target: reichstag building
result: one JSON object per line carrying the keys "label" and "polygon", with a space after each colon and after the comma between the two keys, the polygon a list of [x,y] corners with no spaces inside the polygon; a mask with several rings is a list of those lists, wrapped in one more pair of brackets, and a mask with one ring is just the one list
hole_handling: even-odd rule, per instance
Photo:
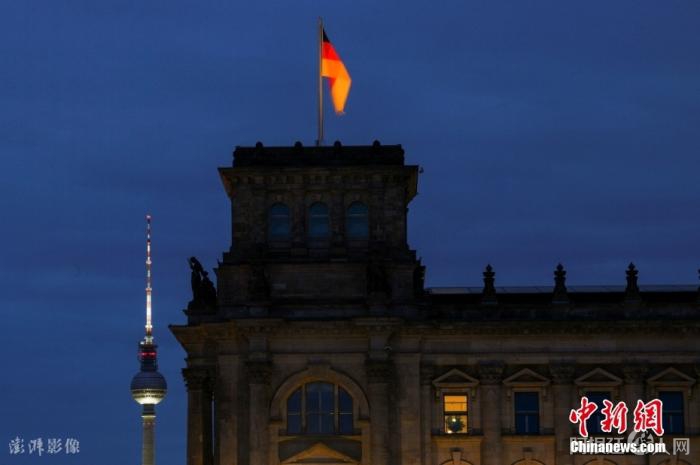
{"label": "reichstag building", "polygon": [[[211,275],[194,257],[190,259],[193,297],[186,307],[186,323],[169,327],[187,353],[184,379],[187,389],[187,465],[689,465],[700,465],[700,294],[697,286],[638,286],[635,265],[620,270],[620,282],[601,287],[567,286],[565,267],[554,265],[551,287],[513,288],[497,286],[496,270],[484,265],[482,286],[459,288],[425,288],[425,268],[407,243],[407,212],[418,186],[419,167],[405,164],[403,148],[397,145],[344,146],[336,142],[333,146],[237,147],[231,166],[218,169],[231,206],[232,230],[231,245]],[[690,438],[688,455],[571,455],[568,443],[578,430],[567,418],[584,394],[599,405],[603,398],[633,406],[638,399],[660,398],[664,403],[664,440],[669,446],[674,438]],[[587,423],[592,436],[601,436],[599,411]]]}

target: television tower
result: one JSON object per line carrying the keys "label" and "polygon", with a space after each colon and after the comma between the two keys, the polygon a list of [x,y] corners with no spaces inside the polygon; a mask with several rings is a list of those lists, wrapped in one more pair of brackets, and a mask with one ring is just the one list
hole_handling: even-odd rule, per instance
{"label": "television tower", "polygon": [[152,333],[151,284],[151,216],[146,214],[146,316],[145,335],[138,347],[138,357],[141,369],[133,378],[131,382],[131,393],[134,400],[142,406],[143,443],[142,448],[142,465],[155,465],[154,429],[155,425],[155,405],[162,401],[167,391],[167,386],[164,376],[157,371],[157,346],[154,342]]}

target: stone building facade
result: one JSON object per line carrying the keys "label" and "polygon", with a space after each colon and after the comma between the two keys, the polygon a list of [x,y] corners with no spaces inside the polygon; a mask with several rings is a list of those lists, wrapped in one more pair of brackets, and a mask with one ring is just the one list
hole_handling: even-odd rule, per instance
{"label": "stone building facade", "polygon": [[[697,286],[637,287],[637,270],[630,265],[625,286],[567,288],[563,266],[556,269],[553,288],[507,288],[495,286],[495,272],[488,266],[483,273],[484,285],[477,288],[425,289],[424,268],[407,242],[407,207],[417,192],[418,166],[405,165],[402,147],[374,144],[369,146],[289,147],[240,147],[235,150],[233,166],[218,170],[232,205],[232,243],[216,270],[216,290],[201,266],[192,265],[193,299],[186,310],[187,324],[170,327],[188,354],[183,372],[188,394],[187,427],[187,465],[369,464],[376,465],[467,465],[700,464],[700,298]],[[633,406],[638,399],[663,398],[667,407],[665,442],[677,437],[690,438],[689,455],[619,456],[569,455],[569,438],[577,434],[567,417],[584,394],[599,402],[603,397]]]}

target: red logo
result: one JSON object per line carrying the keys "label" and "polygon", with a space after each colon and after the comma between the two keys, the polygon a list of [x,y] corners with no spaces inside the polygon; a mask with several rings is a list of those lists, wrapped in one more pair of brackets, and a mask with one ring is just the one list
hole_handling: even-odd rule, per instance
{"label": "red logo", "polygon": [[[633,412],[634,432],[642,432],[651,431],[661,437],[664,433],[662,422],[663,414],[663,405],[661,399],[654,399],[646,403],[639,399]],[[619,433],[624,433],[627,429],[627,415],[629,410],[625,402],[619,402],[615,404],[606,398],[600,411],[603,417],[600,423],[602,432],[611,433],[614,429]],[[586,423],[598,409],[598,405],[590,401],[584,395],[581,399],[580,408],[570,410],[569,421],[573,424],[578,424],[579,435],[585,438],[589,435]]]}

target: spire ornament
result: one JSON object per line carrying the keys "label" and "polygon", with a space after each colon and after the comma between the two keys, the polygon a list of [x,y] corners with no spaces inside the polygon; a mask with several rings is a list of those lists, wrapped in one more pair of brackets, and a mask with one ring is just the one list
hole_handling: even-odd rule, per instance
{"label": "spire ornament", "polygon": [[638,271],[633,263],[630,263],[626,271],[626,279],[627,283],[625,291],[625,302],[639,302],[641,299],[640,293],[638,285]]}
{"label": "spire ornament", "polygon": [[553,303],[558,304],[564,304],[569,303],[568,292],[565,284],[566,282],[566,272],[562,264],[560,262],[556,268],[554,272],[554,278],[555,284],[553,292]]}
{"label": "spire ornament", "polygon": [[495,273],[492,266],[488,263],[483,274],[484,287],[483,289],[481,303],[485,305],[493,305],[497,304],[496,290],[494,285],[495,281]]}

